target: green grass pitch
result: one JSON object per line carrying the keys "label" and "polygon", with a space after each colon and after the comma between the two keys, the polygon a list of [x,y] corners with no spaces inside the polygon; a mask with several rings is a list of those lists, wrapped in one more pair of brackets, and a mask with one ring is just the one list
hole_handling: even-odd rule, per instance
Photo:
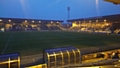
{"label": "green grass pitch", "polygon": [[[76,32],[58,31],[43,31],[39,32],[35,31],[36,32],[0,32],[0,53],[2,54],[3,51],[6,45],[7,45],[6,50],[5,48],[4,54],[7,53],[11,53],[20,52],[21,56],[30,55],[38,54],[42,53],[43,49],[54,48],[59,47],[70,46],[74,46],[79,48],[86,47],[101,46],[105,46],[115,44],[120,44],[120,35],[114,35],[116,34],[112,35],[102,34],[84,33]],[[7,43],[8,41],[8,45]]]}

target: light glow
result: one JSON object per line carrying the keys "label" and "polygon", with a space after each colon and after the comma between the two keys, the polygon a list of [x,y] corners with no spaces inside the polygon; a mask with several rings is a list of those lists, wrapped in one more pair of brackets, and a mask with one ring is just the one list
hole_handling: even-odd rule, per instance
{"label": "light glow", "polygon": [[27,22],[27,20],[24,21]]}
{"label": "light glow", "polygon": [[34,19],[32,22],[34,23]]}
{"label": "light glow", "polygon": [[106,22],[106,19],[104,19],[104,22]]}
{"label": "light glow", "polygon": [[96,10],[98,17],[100,15],[99,6],[98,2],[99,4],[99,2],[100,1],[96,0]]}
{"label": "light glow", "polygon": [[7,20],[10,22],[11,22],[11,20]]}
{"label": "light glow", "polygon": [[0,19],[1,22],[3,20],[1,19]]}
{"label": "light glow", "polygon": [[38,22],[41,23],[41,21]]}
{"label": "light glow", "polygon": [[50,22],[53,23],[53,21]]}
{"label": "light glow", "polygon": [[95,21],[98,22],[98,20]]}
{"label": "light glow", "polygon": [[91,23],[91,19],[89,22]]}

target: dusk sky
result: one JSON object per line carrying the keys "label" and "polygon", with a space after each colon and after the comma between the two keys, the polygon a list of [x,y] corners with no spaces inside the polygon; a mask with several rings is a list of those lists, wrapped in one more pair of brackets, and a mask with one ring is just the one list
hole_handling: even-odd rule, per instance
{"label": "dusk sky", "polygon": [[68,18],[68,13],[67,8],[69,5],[70,9],[70,19],[74,19],[90,17],[98,16],[109,15],[116,14],[120,14],[120,5],[116,5],[108,2],[106,2],[102,0],[0,0],[0,17],[9,18],[22,18],[33,19],[37,19],[54,20],[64,20],[66,23],[66,21]]}

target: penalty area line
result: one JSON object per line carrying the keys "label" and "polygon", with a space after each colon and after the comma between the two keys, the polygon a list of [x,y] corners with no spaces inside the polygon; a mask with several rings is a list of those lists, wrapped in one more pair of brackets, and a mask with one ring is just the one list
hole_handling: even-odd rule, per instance
{"label": "penalty area line", "polygon": [[12,32],[11,35],[10,35],[8,40],[2,52],[3,55],[7,47],[12,36]]}

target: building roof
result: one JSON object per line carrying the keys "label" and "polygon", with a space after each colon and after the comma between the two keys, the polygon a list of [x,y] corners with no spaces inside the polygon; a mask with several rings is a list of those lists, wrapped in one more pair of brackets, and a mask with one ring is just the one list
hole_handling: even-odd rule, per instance
{"label": "building roof", "polygon": [[115,21],[113,22],[118,21],[120,21],[120,14],[114,14],[116,15],[111,15],[101,16],[93,17],[83,18],[75,19],[67,20],[68,22],[81,21],[91,21],[89,20],[93,21],[97,21],[95,20],[102,21],[106,20],[109,21]]}
{"label": "building roof", "polygon": [[0,18],[0,20],[2,20],[4,22],[9,22],[9,20],[10,20],[15,23],[21,23],[26,21],[29,22],[33,22],[31,21],[37,22],[41,21],[42,22],[65,22],[62,20],[49,20],[37,19],[29,19],[17,18]]}

